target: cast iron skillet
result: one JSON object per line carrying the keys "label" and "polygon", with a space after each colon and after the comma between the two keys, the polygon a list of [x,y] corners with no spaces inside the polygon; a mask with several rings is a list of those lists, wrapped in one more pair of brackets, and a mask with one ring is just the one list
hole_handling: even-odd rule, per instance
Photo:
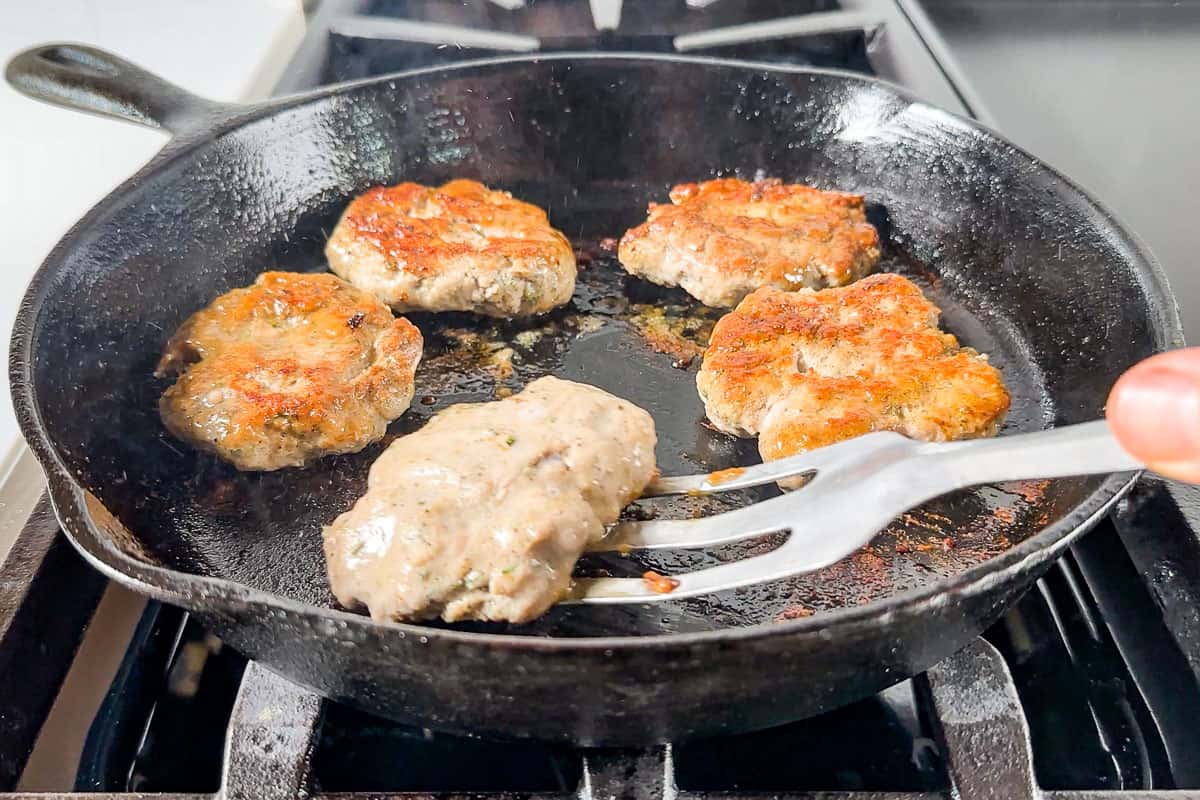
{"label": "cast iron skillet", "polygon": [[[660,430],[659,463],[666,473],[720,468],[753,460],[753,443],[736,442],[705,427],[688,357],[714,317],[681,295],[625,278],[601,240],[619,235],[674,183],[722,174],[763,174],[865,193],[886,243],[883,267],[916,278],[943,309],[945,325],[998,363],[1015,397],[1007,432],[1097,419],[1108,389],[1123,368],[1181,341],[1179,322],[1163,277],[1144,250],[1105,211],[1057,173],[980,126],[923,104],[896,88],[852,74],[693,58],[597,55],[502,59],[415,71],[246,107],[227,107],[190,96],[112,55],[76,45],[50,45],[21,54],[8,67],[8,80],[34,97],[164,128],[175,137],[155,160],[95,208],[58,245],[32,281],[16,326],[10,361],[14,399],[23,432],[45,468],[58,516],[79,550],[111,579],[187,609],[243,653],[331,697],[408,722],[443,730],[593,744],[638,744],[771,726],[845,704],[921,671],[958,648],[1000,615],[1129,485],[1130,475],[990,487],[950,496],[902,519],[861,553],[813,576],[699,600],[632,608],[559,607],[530,627],[385,625],[334,607],[326,585],[318,531],[361,492],[366,469],[383,445],[299,471],[244,475],[170,438],[158,421],[153,367],[166,338],[187,315],[266,269],[321,270],[323,240],[350,196],[380,183],[474,177],[541,205],[576,243],[585,266],[573,305],[532,323],[495,324],[462,315],[414,316],[428,343],[414,408],[392,428],[402,434],[451,402],[486,399],[547,372],[600,385],[651,410]],[[737,551],[591,563],[589,568],[630,575],[649,566],[666,573],[737,555]]]}

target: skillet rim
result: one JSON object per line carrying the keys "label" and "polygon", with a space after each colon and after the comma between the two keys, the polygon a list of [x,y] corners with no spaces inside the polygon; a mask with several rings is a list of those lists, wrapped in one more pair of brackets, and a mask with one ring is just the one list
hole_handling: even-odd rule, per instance
{"label": "skillet rim", "polygon": [[1152,322],[1155,352],[1184,345],[1182,323],[1164,271],[1145,244],[1117,216],[1074,181],[986,125],[924,102],[909,90],[885,80],[845,70],[674,54],[568,52],[486,58],[410,70],[338,84],[249,105],[227,106],[203,125],[179,132],[143,167],[116,187],[64,234],[31,277],[14,323],[9,361],[12,400],[21,432],[45,473],[55,514],[75,549],[102,574],[140,593],[204,614],[228,615],[230,607],[259,605],[291,614],[360,627],[380,634],[419,637],[423,644],[443,643],[529,650],[550,653],[683,648],[785,635],[812,635],[824,629],[869,622],[1007,577],[1029,563],[1052,559],[1096,521],[1129,490],[1141,472],[1112,474],[1058,521],[1002,553],[951,576],[858,606],[844,606],[805,618],[704,631],[631,636],[561,637],[472,632],[395,622],[380,622],[362,614],[312,605],[226,579],[183,572],[134,559],[115,547],[103,546],[112,537],[102,531],[87,508],[87,491],[73,476],[48,437],[32,381],[33,341],[38,315],[57,271],[68,253],[81,246],[88,233],[144,181],[195,150],[249,124],[289,110],[361,88],[434,74],[549,62],[601,61],[685,63],[731,70],[826,77],[884,90],[911,108],[916,106],[947,126],[979,134],[1010,150],[1013,156],[1061,184],[1086,213],[1098,216],[1128,256]]}

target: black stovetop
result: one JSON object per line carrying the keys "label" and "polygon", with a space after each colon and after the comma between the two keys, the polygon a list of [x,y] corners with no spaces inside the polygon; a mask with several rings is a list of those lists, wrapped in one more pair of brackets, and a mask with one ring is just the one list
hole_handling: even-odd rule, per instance
{"label": "black stovetop", "polygon": [[[954,691],[970,696],[976,683],[997,685],[1020,700],[1013,709],[1027,724],[1034,777],[1044,790],[1140,790],[1200,787],[1200,690],[1190,632],[1165,616],[1156,593],[1168,587],[1186,594],[1200,588],[1200,542],[1186,526],[1166,484],[1146,480],[1113,518],[1104,520],[966,655],[943,667]],[[759,733],[679,744],[669,749],[674,784],[680,792],[801,795],[814,791],[918,793],[948,791],[952,782],[945,726],[959,717],[944,710],[956,701],[936,674],[900,684],[876,696],[828,714]],[[229,722],[246,664],[234,651],[223,649],[182,612],[155,604],[149,608],[89,738],[77,788],[90,791],[211,792],[219,789]],[[311,749],[305,752],[305,782],[312,792],[575,794],[593,753],[555,746],[463,739],[399,725],[326,701],[313,721]],[[651,781],[664,766],[643,754],[623,753],[641,780]],[[993,780],[998,766],[1008,776],[1014,765],[991,765],[988,774]]]}
{"label": "black stovetop", "polygon": [[[90,733],[78,773],[77,790],[259,797],[359,793],[571,797],[815,797],[827,791],[838,797],[1036,797],[1042,790],[1066,798],[1091,789],[1115,796],[1155,797],[1170,788],[1200,789],[1200,510],[1200,492],[1145,479],[1111,517],[1104,520],[983,638],[925,675],[830,714],[764,732],[639,751],[585,751],[527,743],[496,743],[408,728],[321,700],[245,661],[176,609],[150,604]],[[611,3],[603,0],[326,0],[312,16],[309,34],[280,91],[482,55],[567,49],[676,50],[846,68],[898,79],[881,55],[879,19],[902,20],[904,3],[667,0],[624,3],[614,28]],[[0,592],[0,654],[41,678],[22,688],[0,689],[0,698],[33,732],[62,673],[98,583],[55,538],[44,511],[39,523],[22,533],[23,589]],[[24,754],[0,751],[0,792],[10,789]],[[79,608],[64,614],[56,585],[81,586]],[[9,750],[21,750],[30,733],[13,726]],[[37,658],[54,660],[45,670],[28,669]],[[58,631],[62,644],[32,631]]]}

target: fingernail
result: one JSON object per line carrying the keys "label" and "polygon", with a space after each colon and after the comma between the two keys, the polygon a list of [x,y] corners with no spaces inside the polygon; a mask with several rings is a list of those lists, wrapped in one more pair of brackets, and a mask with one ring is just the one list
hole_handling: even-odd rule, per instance
{"label": "fingernail", "polygon": [[1200,387],[1196,376],[1165,367],[1154,367],[1147,369],[1135,369],[1119,381],[1110,398],[1107,414],[1114,432],[1121,444],[1133,455],[1144,462],[1174,462],[1200,459]]}

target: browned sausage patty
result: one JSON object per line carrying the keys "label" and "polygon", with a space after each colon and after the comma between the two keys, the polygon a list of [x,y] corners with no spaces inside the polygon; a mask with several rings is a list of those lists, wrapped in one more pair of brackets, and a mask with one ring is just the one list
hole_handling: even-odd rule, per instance
{"label": "browned sausage patty", "polygon": [[357,451],[384,435],[387,424],[407,410],[413,395],[413,377],[422,352],[422,335],[409,321],[395,318],[384,304],[331,275],[266,272],[252,286],[228,292],[186,320],[167,344],[157,374],[180,376],[160,399],[160,413],[166,427],[177,437],[218,455],[243,470],[269,470],[300,465],[324,455]]}
{"label": "browned sausage patty", "polygon": [[739,435],[760,435],[759,448],[764,460],[773,460],[873,431],[890,430],[921,440],[940,441],[994,435],[1011,402],[998,370],[976,351],[961,347],[954,336],[937,329],[939,311],[911,281],[894,274],[879,274],[840,289],[787,292],[760,288],[716,324],[697,381],[709,418],[719,429]]}
{"label": "browned sausage patty", "polygon": [[399,311],[469,311],[496,317],[521,317],[545,312],[568,301],[574,290],[576,267],[573,250],[564,235],[551,227],[543,210],[513,198],[510,193],[492,190],[475,181],[455,180],[436,188],[409,183],[371,189],[350,203],[327,243],[326,256],[334,272]]}
{"label": "browned sausage patty", "polygon": [[708,306],[731,307],[760,286],[788,290],[846,285],[868,273],[880,257],[878,233],[866,220],[862,195],[824,191],[771,179],[751,183],[735,179],[719,179],[702,183],[675,185],[670,194],[671,204],[650,204],[648,221],[624,234],[619,247],[619,259],[630,273],[662,285],[681,287]]}

